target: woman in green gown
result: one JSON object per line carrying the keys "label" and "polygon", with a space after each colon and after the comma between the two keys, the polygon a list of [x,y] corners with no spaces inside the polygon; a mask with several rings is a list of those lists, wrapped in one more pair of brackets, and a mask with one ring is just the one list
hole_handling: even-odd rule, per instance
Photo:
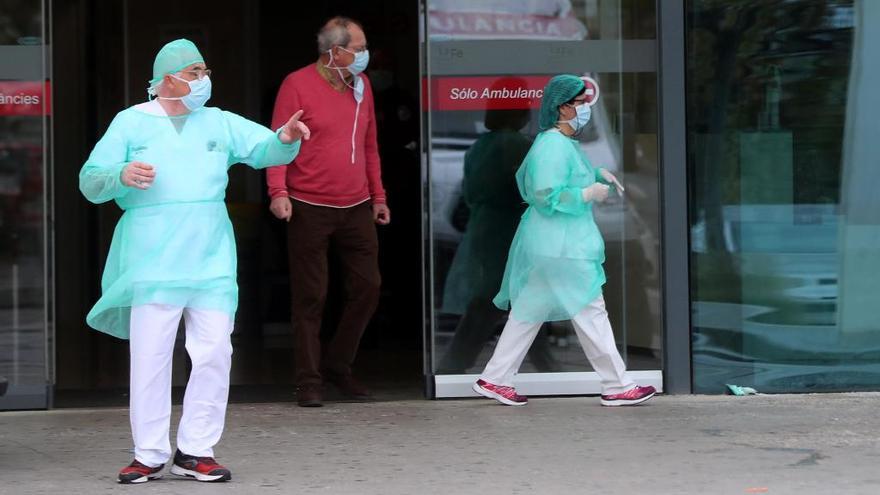
{"label": "woman in green gown", "polygon": [[516,174],[519,191],[528,206],[521,219],[510,249],[501,288],[494,301],[499,308],[510,309],[510,315],[491,359],[480,378],[473,387],[477,393],[509,405],[526,405],[527,398],[516,393],[512,380],[543,323],[550,321],[571,320],[586,355],[602,382],[602,404],[608,406],[640,404],[654,395],[655,388],[637,386],[628,376],[622,359],[617,349],[602,294],[605,275],[602,265],[604,261],[604,242],[593,217],[593,205],[607,199],[611,186],[623,193],[623,188],[613,174],[604,169],[593,168],[574,137],[589,121],[591,111],[586,99],[586,86],[582,79],[572,75],[561,75],[553,78],[545,87],[539,117],[539,133]]}

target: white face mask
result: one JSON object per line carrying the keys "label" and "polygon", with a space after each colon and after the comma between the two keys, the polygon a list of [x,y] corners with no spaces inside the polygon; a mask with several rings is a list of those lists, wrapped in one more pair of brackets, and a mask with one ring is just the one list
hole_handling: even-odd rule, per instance
{"label": "white face mask", "polygon": [[591,117],[591,107],[585,103],[575,107],[576,112],[576,116],[569,120],[561,121],[558,123],[564,123],[570,126],[575,132],[579,132],[589,121]]}
{"label": "white face mask", "polygon": [[188,81],[173,74],[171,76],[188,84],[190,88],[189,94],[181,97],[159,97],[160,99],[173,100],[180,100],[189,111],[194,111],[204,106],[211,96],[212,84],[209,76],[205,75],[202,79]]}

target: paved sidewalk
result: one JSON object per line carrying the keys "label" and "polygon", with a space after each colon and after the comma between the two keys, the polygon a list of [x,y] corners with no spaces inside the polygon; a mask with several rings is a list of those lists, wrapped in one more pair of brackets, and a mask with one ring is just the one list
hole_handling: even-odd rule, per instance
{"label": "paved sidewalk", "polygon": [[216,453],[219,460],[233,470],[233,481],[225,484],[204,484],[171,476],[142,486],[117,486],[115,472],[130,460],[130,441],[126,409],[109,409],[0,413],[0,494],[49,494],[58,495],[119,493],[195,495],[205,493],[253,494],[299,493],[340,494],[685,494],[880,494],[880,394],[840,394],[736,397],[724,396],[661,396],[639,408],[600,408],[597,398],[537,398],[524,408],[503,407],[486,400],[380,402],[368,404],[337,403],[320,409],[302,409],[290,403],[230,405],[226,434]]}

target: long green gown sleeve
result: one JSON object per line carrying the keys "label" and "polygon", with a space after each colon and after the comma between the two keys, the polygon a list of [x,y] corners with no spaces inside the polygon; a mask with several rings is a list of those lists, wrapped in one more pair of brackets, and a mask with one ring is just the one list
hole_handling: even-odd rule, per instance
{"label": "long green gown sleeve", "polygon": [[561,136],[548,136],[531,150],[519,172],[523,195],[532,207],[542,214],[549,216],[557,212],[570,215],[581,216],[589,212],[588,203],[584,201],[581,186],[572,185],[573,163],[578,163],[576,152],[566,137]]}
{"label": "long green gown sleeve", "polygon": [[104,135],[98,142],[79,173],[79,186],[82,193],[90,202],[98,204],[123,197],[131,190],[121,183],[121,172],[128,163],[127,157],[128,149],[122,123],[123,115],[117,115]]}
{"label": "long green gown sleeve", "polygon": [[290,163],[299,152],[301,140],[286,145],[279,140],[280,130],[274,132],[263,126],[231,112],[224,111],[223,115],[226,121],[231,139],[230,164],[239,163],[244,163],[256,169]]}

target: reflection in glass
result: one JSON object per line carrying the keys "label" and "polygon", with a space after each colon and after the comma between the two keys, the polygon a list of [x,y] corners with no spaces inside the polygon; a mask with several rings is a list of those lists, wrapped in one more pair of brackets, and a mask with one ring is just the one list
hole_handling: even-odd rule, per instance
{"label": "reflection in glass", "polygon": [[751,386],[763,392],[825,391],[876,388],[880,382],[880,325],[874,311],[880,286],[880,202],[874,185],[880,177],[876,164],[880,144],[876,123],[880,102],[875,95],[880,68],[875,52],[880,48],[880,2],[847,0],[768,2],[691,0],[688,4],[688,131],[692,182],[691,223],[694,383],[697,392],[722,393],[726,383]]}
{"label": "reflection in glass", "polygon": [[[524,206],[512,178],[530,142],[537,132],[537,111],[541,97],[468,101],[452,98],[455,88],[511,88],[540,89],[556,73],[590,74],[601,85],[601,97],[593,109],[593,119],[577,140],[592,164],[613,171],[627,186],[627,194],[594,209],[594,216],[606,243],[605,269],[608,280],[603,292],[618,346],[630,370],[659,370],[662,330],[659,258],[659,192],[657,150],[656,63],[643,53],[653,53],[656,17],[654,0],[428,0],[430,119],[430,175],[434,372],[445,374],[477,372],[485,366],[506,317],[490,303],[498,291],[511,239]],[[545,325],[520,371],[590,371],[569,321]]]}
{"label": "reflection in glass", "polygon": [[42,3],[0,0],[0,46],[12,56],[3,60],[4,81],[0,81],[0,389],[7,388],[0,398],[0,409],[46,407],[47,359],[45,263],[44,146],[44,107],[47,87],[41,77],[43,62],[39,48],[42,43]]}
{"label": "reflection in glass", "polygon": [[656,28],[654,14],[655,0],[427,0],[428,10],[428,27],[431,38],[438,41],[491,39],[571,40],[598,39],[655,39]]}
{"label": "reflection in glass", "polygon": [[[504,271],[507,253],[525,206],[516,185],[515,175],[532,142],[519,131],[529,123],[530,113],[528,109],[514,110],[490,110],[486,112],[485,127],[489,130],[477,139],[464,155],[464,172],[460,198],[453,214],[453,225],[464,231],[448,273],[444,290],[442,312],[462,316],[455,329],[453,338],[438,366],[439,373],[463,373],[474,365],[484,345],[506,320],[506,313],[496,308],[492,301],[499,289]],[[544,338],[533,347],[533,356],[541,354]]]}

